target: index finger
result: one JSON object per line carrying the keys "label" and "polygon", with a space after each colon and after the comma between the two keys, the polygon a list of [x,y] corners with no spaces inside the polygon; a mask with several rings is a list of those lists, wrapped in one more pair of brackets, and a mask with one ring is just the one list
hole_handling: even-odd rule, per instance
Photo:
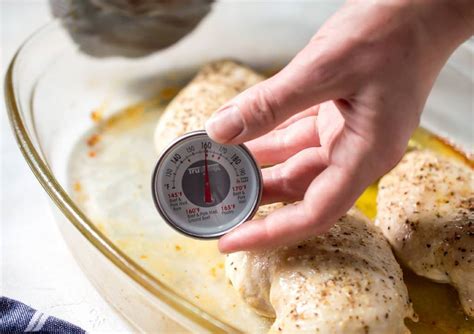
{"label": "index finger", "polygon": [[209,119],[206,125],[207,134],[215,141],[221,143],[238,144],[258,137],[268,132],[295,114],[310,107],[338,97],[345,89],[339,81],[340,76],[335,75],[337,61],[329,57],[317,57],[311,47],[307,47],[292,60],[288,66],[271,78],[248,89],[227,103]]}
{"label": "index finger", "polygon": [[347,212],[367,185],[366,180],[354,176],[355,174],[337,166],[331,165],[313,180],[306,193],[303,201],[296,204],[286,206],[275,211],[263,219],[248,222],[221,238],[218,245],[221,252],[228,253],[245,250],[256,250],[288,245],[327,231],[336,221]]}

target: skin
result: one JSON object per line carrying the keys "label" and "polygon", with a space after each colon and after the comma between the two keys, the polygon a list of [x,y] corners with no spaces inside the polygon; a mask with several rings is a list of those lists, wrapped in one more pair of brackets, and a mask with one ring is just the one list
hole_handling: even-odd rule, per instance
{"label": "skin", "polygon": [[437,76],[451,53],[464,41],[474,33],[474,2],[470,0],[452,0],[377,1],[360,0],[348,2],[324,24],[308,44],[287,66],[274,76],[242,93],[218,110],[205,126],[209,136],[216,142],[234,144],[246,142],[261,165],[273,165],[263,170],[264,184],[263,203],[283,201],[299,203],[288,205],[275,211],[265,218],[245,223],[219,240],[219,251],[227,253],[243,250],[252,250],[291,244],[315,234],[323,233],[350,208],[365,188],[392,168],[402,157],[410,136],[419,124],[419,119],[428,95]]}

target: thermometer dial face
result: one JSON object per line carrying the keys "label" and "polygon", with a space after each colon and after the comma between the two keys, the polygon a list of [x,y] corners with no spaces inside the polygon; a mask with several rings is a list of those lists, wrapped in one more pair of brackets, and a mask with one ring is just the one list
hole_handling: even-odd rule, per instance
{"label": "thermometer dial face", "polygon": [[224,145],[213,142],[203,130],[189,133],[177,139],[164,151],[158,162],[153,175],[152,186],[153,197],[157,208],[162,217],[174,228],[183,233],[198,238],[215,238],[224,234],[252,217],[258,208],[261,196],[262,182],[260,170],[251,154],[244,145]]}

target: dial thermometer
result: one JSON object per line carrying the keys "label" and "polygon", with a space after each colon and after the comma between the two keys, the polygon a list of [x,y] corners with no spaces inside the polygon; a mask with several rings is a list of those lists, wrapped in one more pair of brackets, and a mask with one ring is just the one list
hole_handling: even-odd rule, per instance
{"label": "dial thermometer", "polygon": [[165,149],[158,161],[153,174],[152,183],[152,193],[156,207],[160,214],[169,225],[180,232],[193,237],[206,239],[219,237],[251,218],[257,210],[260,202],[262,190],[262,179],[260,170],[254,158],[244,145],[224,145],[213,142],[203,130],[188,133],[176,139]]}

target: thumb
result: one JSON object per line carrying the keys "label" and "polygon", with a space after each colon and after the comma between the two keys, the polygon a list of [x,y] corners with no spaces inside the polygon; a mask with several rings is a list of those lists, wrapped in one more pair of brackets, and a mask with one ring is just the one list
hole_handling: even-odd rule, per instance
{"label": "thumb", "polygon": [[268,132],[293,115],[303,110],[320,103],[337,97],[337,81],[338,75],[333,75],[337,70],[337,66],[325,57],[318,57],[310,52],[309,47],[302,51],[281,71],[274,76],[246,90],[221,107],[206,123],[206,130],[210,137],[217,142],[237,144],[256,138]]}

